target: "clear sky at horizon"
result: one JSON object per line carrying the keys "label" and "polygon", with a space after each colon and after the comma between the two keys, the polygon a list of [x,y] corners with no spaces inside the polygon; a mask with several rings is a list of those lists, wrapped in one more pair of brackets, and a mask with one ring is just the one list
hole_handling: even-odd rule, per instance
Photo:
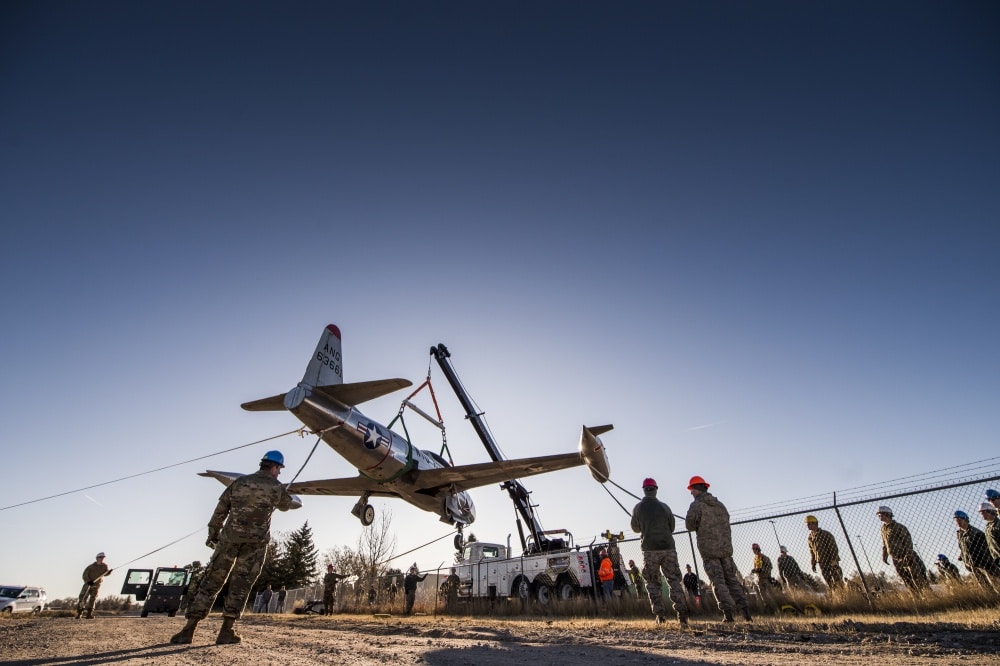
{"label": "clear sky at horizon", "polygon": [[[676,513],[685,512],[687,478],[700,473],[732,510],[850,487],[990,457],[998,437],[1000,293],[1000,9],[992,2],[261,3],[260,2],[9,2],[0,7],[0,188],[3,342],[0,433],[14,467],[0,490],[3,507],[206,455],[298,427],[290,414],[246,414],[238,404],[285,391],[298,381],[323,326],[335,322],[343,331],[346,382],[404,376],[418,384],[428,372],[428,348],[442,341],[508,457],[573,451],[582,425],[615,424],[605,437],[615,481],[634,490],[650,474]],[[101,549],[114,567],[205,525],[222,486],[195,474],[206,468],[249,472],[269,447],[285,451],[289,481],[307,457],[313,439],[290,438],[123,482],[0,512],[9,547],[0,555],[0,582],[43,584],[53,599],[78,593],[80,572]],[[628,518],[583,469],[524,479],[547,528],[567,527],[584,543],[606,529],[627,530]],[[348,498],[308,498],[303,510],[275,516],[274,529],[288,532],[308,520],[321,550],[354,543],[361,529]],[[439,371],[432,373],[456,463],[487,459]],[[399,501],[376,501],[377,510],[392,510],[400,552],[446,533],[449,527]],[[502,542],[514,529],[511,502],[493,487],[475,491],[478,537]],[[137,564],[170,565],[209,558],[201,533]],[[324,447],[312,457],[301,479],[354,474],[344,461]],[[398,563],[434,567],[451,556],[447,541]],[[404,392],[364,405],[363,412],[387,424]],[[437,451],[441,437],[416,426],[415,445]],[[101,592],[116,595],[122,579],[114,576]]]}

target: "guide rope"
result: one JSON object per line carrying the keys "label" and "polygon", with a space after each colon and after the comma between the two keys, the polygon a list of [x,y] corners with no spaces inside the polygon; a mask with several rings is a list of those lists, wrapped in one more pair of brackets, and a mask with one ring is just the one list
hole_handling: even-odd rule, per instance
{"label": "guide rope", "polygon": [[7,506],[0,507],[0,511],[6,510],[68,495],[79,492],[116,483],[187,464],[270,441],[296,433],[302,434],[308,431],[304,428],[297,429],[212,453],[150,470],[87,486]]}

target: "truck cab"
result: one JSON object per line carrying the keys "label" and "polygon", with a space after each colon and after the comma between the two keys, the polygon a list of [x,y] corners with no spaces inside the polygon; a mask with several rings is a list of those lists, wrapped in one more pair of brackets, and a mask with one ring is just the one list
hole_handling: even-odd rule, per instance
{"label": "truck cab", "polygon": [[166,613],[171,617],[175,616],[179,608],[183,596],[187,591],[191,573],[187,569],[172,567],[162,567],[154,570],[144,569],[128,569],[121,593],[134,595],[137,601],[145,601],[140,614],[144,618],[150,613]]}

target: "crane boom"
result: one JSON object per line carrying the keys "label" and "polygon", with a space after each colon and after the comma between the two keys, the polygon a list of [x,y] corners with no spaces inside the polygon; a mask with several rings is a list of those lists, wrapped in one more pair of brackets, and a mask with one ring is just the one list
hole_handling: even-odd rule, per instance
{"label": "crane boom", "polygon": [[[501,483],[501,488],[507,491],[520,517],[517,521],[519,535],[523,551],[527,553],[549,550],[550,541],[546,536],[534,510],[536,505],[532,505],[529,498],[530,493],[517,479]],[[466,412],[466,417],[470,421],[492,460],[497,463],[505,459],[485,423],[482,412],[477,412],[471,399],[458,377],[450,361],[450,353],[443,343],[430,349],[430,354],[434,356]],[[522,527],[521,518],[526,524],[531,536],[530,543],[526,538]],[[561,538],[558,544],[562,545]]]}

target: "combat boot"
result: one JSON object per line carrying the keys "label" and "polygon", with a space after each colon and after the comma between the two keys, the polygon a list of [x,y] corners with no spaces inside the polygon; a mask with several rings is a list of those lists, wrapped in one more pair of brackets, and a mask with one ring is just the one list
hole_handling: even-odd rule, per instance
{"label": "combat boot", "polygon": [[689,623],[688,616],[684,615],[678,614],[678,619],[680,626],[684,627],[689,625]]}
{"label": "combat boot", "polygon": [[723,610],[724,615],[723,622],[726,623],[734,623],[734,618],[731,610]]}
{"label": "combat boot", "polygon": [[78,609],[75,618],[77,620],[81,619],[83,614],[83,609]]}
{"label": "combat boot", "polygon": [[93,612],[89,609],[85,612],[84,617],[86,619],[94,619]]}
{"label": "combat boot", "polygon": [[216,640],[216,644],[238,644],[242,642],[242,637],[236,633],[233,627],[236,620],[235,618],[228,617],[224,617],[222,626]]}
{"label": "combat boot", "polygon": [[752,622],[752,617],[750,611],[748,607],[746,607],[742,609],[743,616],[746,622]]}
{"label": "combat boot", "polygon": [[170,643],[177,644],[192,644],[194,632],[199,621],[199,618],[188,618],[185,626],[181,631],[170,638]]}

